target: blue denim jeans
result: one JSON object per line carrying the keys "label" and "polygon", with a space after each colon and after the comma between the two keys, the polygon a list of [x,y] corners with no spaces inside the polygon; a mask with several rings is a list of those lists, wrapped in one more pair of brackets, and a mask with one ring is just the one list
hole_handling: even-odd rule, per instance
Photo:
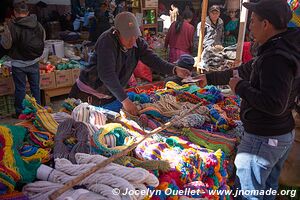
{"label": "blue denim jeans", "polygon": [[37,103],[41,104],[40,89],[40,85],[39,87],[40,82],[40,78],[39,65],[38,63],[35,64],[30,66],[24,67],[12,67],[12,74],[15,86],[15,105],[16,113],[17,115],[22,114],[21,113],[23,109],[22,102],[25,97],[26,91],[26,76],[27,76],[30,87],[31,92],[33,97],[36,99]]}
{"label": "blue denim jeans", "polygon": [[247,193],[244,191],[260,191],[264,190],[266,193],[271,187],[273,191],[278,189],[278,181],[281,169],[284,163],[287,158],[293,142],[295,133],[293,131],[286,134],[278,136],[268,136],[270,137],[260,136],[244,132],[238,150],[237,155],[235,159],[236,173],[236,189],[241,190],[237,198],[238,199],[248,199],[252,200],[265,199],[275,199],[275,195],[262,195],[262,193],[257,194],[251,193]]}

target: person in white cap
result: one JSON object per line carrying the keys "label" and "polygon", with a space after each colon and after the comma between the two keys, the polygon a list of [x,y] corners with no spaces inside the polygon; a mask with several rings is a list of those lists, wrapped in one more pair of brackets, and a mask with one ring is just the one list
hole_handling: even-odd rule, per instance
{"label": "person in white cap", "polygon": [[176,66],[163,60],[149,48],[145,40],[142,38],[138,23],[134,15],[129,12],[122,12],[115,17],[115,26],[103,33],[98,39],[95,45],[95,52],[91,59],[90,65],[81,71],[79,78],[73,86],[71,91],[69,97],[78,98],[84,101],[86,101],[96,106],[102,106],[117,100],[121,102],[125,110],[131,114],[135,115],[139,114],[137,108],[133,102],[129,100],[124,89],[134,70],[139,60],[140,60],[154,70],[166,74],[174,74],[182,78],[187,78],[191,74],[189,70]]}

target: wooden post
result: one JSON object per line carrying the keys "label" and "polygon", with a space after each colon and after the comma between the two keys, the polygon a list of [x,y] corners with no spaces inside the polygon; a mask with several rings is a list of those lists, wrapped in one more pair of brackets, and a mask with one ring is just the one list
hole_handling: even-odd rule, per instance
{"label": "wooden post", "polygon": [[[202,5],[201,22],[201,27],[199,35],[199,39],[198,50],[196,63],[195,63],[197,68],[197,72],[199,72],[199,64],[201,60],[201,56],[203,49],[203,42],[205,29],[205,25],[207,13],[208,5],[208,0],[203,0]],[[197,32],[196,34],[198,34]]]}
{"label": "wooden post", "polygon": [[[236,62],[239,63],[242,61],[243,46],[244,42],[246,27],[247,25],[248,9],[247,9],[241,5],[241,9],[240,22],[238,38],[237,48],[236,55]],[[244,0],[241,2],[249,2],[249,0]]]}

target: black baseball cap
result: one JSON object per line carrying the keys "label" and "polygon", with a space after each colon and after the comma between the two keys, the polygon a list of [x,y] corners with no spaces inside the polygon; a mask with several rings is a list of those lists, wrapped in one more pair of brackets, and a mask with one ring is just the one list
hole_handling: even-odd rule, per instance
{"label": "black baseball cap", "polygon": [[248,9],[248,10],[253,12],[263,18],[268,20],[276,29],[282,29],[287,28],[287,23],[291,20],[292,16],[292,12],[286,0],[261,0],[255,3],[253,2],[247,2],[243,3],[243,6]]}

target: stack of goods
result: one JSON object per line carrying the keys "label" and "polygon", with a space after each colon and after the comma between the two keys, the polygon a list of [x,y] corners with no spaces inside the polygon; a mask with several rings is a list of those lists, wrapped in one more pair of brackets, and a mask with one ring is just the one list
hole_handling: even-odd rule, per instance
{"label": "stack of goods", "polygon": [[65,70],[70,69],[81,68],[82,66],[81,62],[79,62],[79,61],[66,58],[61,58],[54,55],[50,55],[47,64],[49,64],[53,66],[58,70]]}
{"label": "stack of goods", "polygon": [[[140,191],[146,191],[148,187],[156,187],[160,184],[157,178],[146,170],[141,168],[130,168],[115,164],[113,163],[99,170],[91,176],[85,178],[79,185],[86,189],[73,189],[69,190],[60,197],[60,199],[72,199],[75,197],[85,199],[109,199],[113,200],[126,199],[134,199],[143,200],[147,194]],[[96,165],[97,163],[102,162],[108,158],[98,155],[93,155],[78,153],[75,155],[76,165],[66,159],[55,159],[55,169],[53,169],[43,165],[39,168],[37,177],[40,181],[28,184],[23,188],[23,192],[31,199],[47,199],[48,196],[56,190],[62,187],[63,184],[73,179],[82,172],[87,170]],[[127,195],[121,195],[127,191],[138,191],[133,194],[127,193]],[[113,191],[118,191],[121,193],[114,194]]]}
{"label": "stack of goods", "polygon": [[49,160],[50,156],[48,151],[31,142],[29,132],[24,127],[18,126],[0,126],[0,186],[0,194],[12,193],[16,187],[22,184],[31,182],[35,179],[37,170],[41,163],[45,163]]}
{"label": "stack of goods", "polygon": [[52,134],[56,134],[58,124],[50,113],[52,111],[51,108],[46,109],[41,106],[37,104],[36,100],[32,97],[26,95],[24,100],[23,101],[23,107],[25,108],[22,112],[22,113],[19,117],[20,119],[25,120],[32,120],[32,122],[37,129],[41,131],[47,131],[51,133]]}
{"label": "stack of goods", "polygon": [[217,46],[208,47],[203,51],[200,65],[204,68],[209,71],[222,71],[229,68],[229,60],[235,60],[236,56],[236,47],[232,46],[234,47],[230,46],[225,48],[219,45],[215,45]]}
{"label": "stack of goods", "polygon": [[81,64],[77,61],[73,60],[69,60],[71,61],[59,63],[56,67],[57,70],[64,70],[68,69],[81,68]]}
{"label": "stack of goods", "polygon": [[54,71],[55,70],[55,66],[49,63],[47,64],[40,64],[39,69],[40,67],[40,72],[41,74],[45,73],[49,73]]}
{"label": "stack of goods", "polygon": [[[144,88],[144,90],[133,90],[128,93],[128,97],[136,104],[139,111],[139,116],[134,117],[122,112],[118,113],[81,102],[75,99],[66,99],[60,112],[52,114],[46,109],[38,105],[33,98],[26,96],[24,103],[25,109],[21,118],[30,120],[19,124],[28,129],[27,137],[13,138],[10,143],[0,140],[3,147],[16,142],[26,142],[15,147],[24,163],[31,163],[37,160],[38,164],[31,169],[35,171],[29,181],[23,181],[16,174],[1,175],[0,178],[6,180],[4,193],[8,191],[12,192],[17,183],[27,183],[33,180],[37,169],[37,177],[40,181],[28,184],[23,189],[23,193],[31,199],[43,199],[79,174],[105,159],[121,152],[144,137],[146,133],[172,120],[172,126],[167,129],[148,138],[141,143],[131,152],[98,171],[92,177],[87,177],[79,183],[82,189],[74,188],[67,191],[60,199],[77,197],[81,198],[116,199],[146,199],[151,200],[184,198],[175,191],[178,190],[200,190],[200,193],[192,194],[184,194],[185,198],[229,199],[229,196],[213,196],[208,193],[213,190],[228,190],[231,183],[232,170],[232,158],[234,157],[241,132],[239,117],[240,98],[235,96],[224,96],[219,89],[213,86],[202,88],[192,84],[179,85],[173,82],[168,82],[165,89],[158,89]],[[122,193],[128,190],[149,191],[161,190],[161,194],[142,192],[129,196],[112,195],[113,188],[118,188]],[[49,159],[51,151],[55,160],[55,169],[43,165],[38,169],[41,163],[46,163]],[[7,162],[3,156],[0,160],[1,167]],[[200,106],[187,113],[196,104],[200,104]],[[174,190],[173,194],[166,194],[167,190]],[[4,153],[0,155],[6,155],[7,148],[2,148]],[[8,135],[9,130],[0,132]],[[11,138],[15,134],[10,134]]]}
{"label": "stack of goods", "polygon": [[[137,156],[141,159],[152,160],[164,160],[169,162],[171,166],[171,170],[166,173],[159,174],[160,185],[156,188],[157,190],[168,191],[168,189],[177,189],[184,190],[188,188],[195,190],[200,190],[203,192],[191,197],[196,198],[214,198],[208,194],[208,190],[226,189],[230,188],[227,184],[227,174],[226,170],[227,164],[224,154],[221,150],[213,151],[202,148],[192,143],[178,137],[172,137],[166,138],[160,135],[159,139],[148,139],[139,145],[138,146],[135,151]],[[168,199],[166,194],[163,193],[158,196],[154,196],[152,199]],[[177,196],[175,193],[170,196]],[[220,198],[225,200],[225,196]]]}
{"label": "stack of goods", "polygon": [[14,113],[15,113],[14,102],[14,96],[10,95],[3,95],[5,96],[0,96],[0,117],[3,117],[8,116]]}
{"label": "stack of goods", "polygon": [[69,114],[71,114],[75,107],[82,103],[80,99],[68,98],[67,99],[66,98],[62,104],[62,109],[61,107],[60,112],[65,112]]}

